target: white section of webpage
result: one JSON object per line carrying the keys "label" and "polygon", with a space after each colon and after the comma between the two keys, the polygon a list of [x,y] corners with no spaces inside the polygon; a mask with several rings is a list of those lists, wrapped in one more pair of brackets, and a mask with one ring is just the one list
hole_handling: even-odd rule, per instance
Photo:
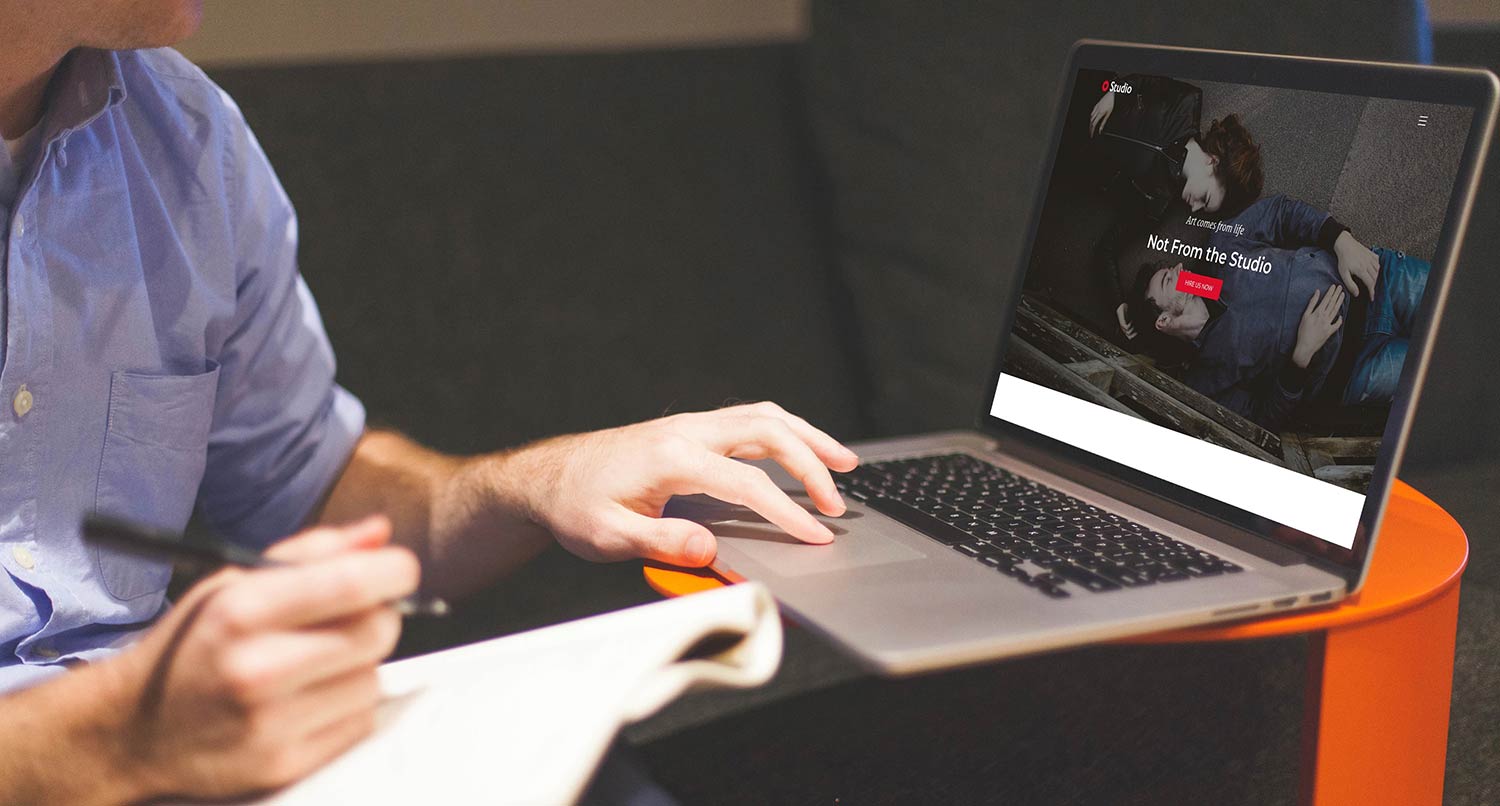
{"label": "white section of webpage", "polygon": [[993,416],[1088,451],[1102,457],[1347,548],[1352,546],[1366,498],[1361,494],[1193,437],[1007,374],[1001,374],[991,410]]}

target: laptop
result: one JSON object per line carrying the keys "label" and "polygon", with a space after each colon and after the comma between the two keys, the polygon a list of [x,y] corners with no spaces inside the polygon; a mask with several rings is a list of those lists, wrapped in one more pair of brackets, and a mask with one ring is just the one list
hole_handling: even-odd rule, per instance
{"label": "laptop", "polygon": [[[714,571],[764,583],[793,615],[886,674],[905,674],[1168,629],[1329,605],[1360,590],[1403,448],[1496,115],[1497,81],[1489,72],[1081,41],[1070,52],[1014,285],[993,311],[1003,333],[990,374],[973,382],[983,405],[974,429],[856,443],[863,466],[836,479],[850,507],[841,518],[818,516],[837,536],[826,546],[802,545],[748,510],[703,497],[674,499],[668,513],[706,523],[720,540]],[[772,464],[758,464],[817,515],[797,482]]]}

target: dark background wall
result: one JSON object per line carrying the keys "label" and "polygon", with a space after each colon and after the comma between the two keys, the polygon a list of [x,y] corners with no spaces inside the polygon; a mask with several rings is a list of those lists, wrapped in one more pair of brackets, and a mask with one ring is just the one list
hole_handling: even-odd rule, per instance
{"label": "dark background wall", "polygon": [[557,433],[615,425],[736,400],[775,398],[842,434],[857,433],[859,374],[852,369],[831,304],[810,177],[814,172],[794,101],[795,53],[789,48],[737,49],[459,59],[218,71],[214,75],[239,102],[277,168],[301,218],[301,261],[338,353],[341,381],[364,399],[373,418],[449,451],[478,453]]}
{"label": "dark background wall", "polygon": [[[986,363],[996,334],[982,320],[955,315],[977,292],[995,300],[994,288],[1015,263],[1014,233],[1035,177],[1026,169],[1036,161],[1057,75],[1068,42],[1083,34],[1206,46],[1270,49],[1353,57],[1423,57],[1420,32],[1429,17],[1451,24],[1436,31],[1438,61],[1468,63],[1494,59],[1482,2],[1439,0],[1431,9],[1407,1],[1318,3],[1316,13],[1266,14],[1254,3],[1226,3],[1209,15],[1193,4],[1034,3],[816,4],[805,10],[797,0],[677,5],[676,0],[634,3],[627,23],[578,0],[543,13],[509,3],[459,5],[415,20],[334,0],[243,10],[236,3],[208,3],[208,27],[184,49],[212,65],[248,65],[216,70],[260,120],[255,122],[279,162],[303,159],[328,117],[317,103],[348,111],[348,126],[370,126],[404,116],[391,138],[358,137],[324,150],[317,159],[331,160],[362,172],[365,158],[384,160],[394,174],[353,187],[336,177],[338,164],[282,172],[298,204],[339,207],[338,194],[383,208],[379,217],[390,222],[396,202],[388,196],[428,188],[394,173],[440,177],[422,144],[474,166],[472,181],[444,187],[453,204],[469,210],[451,213],[441,204],[410,219],[431,238],[408,240],[394,251],[352,216],[342,217],[369,251],[435,265],[467,261],[466,277],[411,273],[404,279],[381,276],[385,262],[321,239],[318,229],[307,228],[304,260],[315,289],[328,265],[352,260],[368,265],[381,291],[394,291],[420,276],[475,302],[475,312],[492,310],[484,293],[472,293],[483,265],[490,272],[496,264],[504,277],[520,278],[520,261],[564,267],[553,275],[560,288],[579,283],[553,249],[575,250],[585,261],[588,243],[622,243],[628,234],[662,231],[680,194],[657,194],[660,211],[632,210],[609,233],[583,233],[556,247],[546,229],[510,227],[481,211],[510,214],[506,183],[532,184],[522,190],[534,208],[532,220],[596,208],[626,192],[623,183],[653,177],[662,162],[697,147],[702,159],[716,159],[715,143],[727,147],[722,156],[756,175],[704,178],[726,202],[749,212],[758,192],[803,194],[807,214],[763,224],[764,233],[712,224],[699,233],[698,254],[755,284],[742,266],[723,267],[721,253],[759,265],[787,260],[777,247],[802,239],[799,249],[827,246],[796,233],[820,210],[814,195],[824,191],[795,168],[761,170],[754,160],[781,160],[787,147],[802,146],[785,134],[807,116],[833,116],[823,135],[849,118],[840,105],[862,108],[857,122],[907,113],[884,143],[836,145],[855,163],[873,160],[923,171],[942,187],[918,181],[901,205],[901,187],[882,187],[855,176],[854,194],[843,195],[891,233],[931,239],[930,243],[857,242],[857,249],[886,251],[885,263],[947,255],[924,289],[869,259],[846,290],[854,300],[854,324],[879,323],[850,331],[861,345],[869,343],[871,368],[881,380],[858,402],[869,405],[868,419],[849,415],[842,402],[794,390],[801,383],[684,385],[643,399],[617,376],[671,375],[671,359],[663,355],[626,367],[562,361],[622,396],[621,407],[568,415],[571,399],[600,395],[600,387],[545,386],[556,393],[536,408],[550,413],[544,419],[498,402],[495,419],[465,442],[474,450],[567,428],[603,425],[688,405],[713,405],[727,398],[779,395],[848,436],[967,424],[979,407],[973,369]],[[812,28],[841,33],[812,40],[810,91],[818,98],[816,110],[798,110],[797,55],[770,81],[765,73],[739,79],[699,72],[692,84],[659,73],[680,68],[658,59],[656,73],[632,67],[604,81],[592,69],[563,67],[559,58],[513,59],[505,68],[454,69],[451,77],[439,63],[413,71],[398,66],[424,54],[540,49],[579,55],[600,49],[679,47],[690,42],[798,41]],[[1470,351],[1441,349],[1409,453],[1410,466],[1441,466],[1494,454],[1500,448],[1500,420],[1477,429],[1471,417],[1450,412],[1500,411],[1500,380]],[[1499,235],[1476,231],[1456,284],[1443,343],[1475,343],[1485,338],[1496,273],[1488,270]],[[367,387],[382,399],[377,415],[456,449],[459,438],[437,434],[443,424],[473,421],[484,409],[463,396],[428,385],[427,395],[449,395],[446,405],[415,406],[416,398]],[[298,87],[305,74],[249,65],[393,57],[384,67],[372,67],[369,82]],[[365,324],[331,323],[353,384],[366,374],[358,340],[370,341]],[[484,326],[453,330],[470,351],[490,349],[509,314],[479,314]],[[463,98],[473,120],[460,122],[407,78],[442,82]],[[754,355],[729,348],[725,360],[743,368],[781,354],[774,344]],[[438,367],[467,383],[514,366]],[[1495,220],[1498,208],[1492,181],[1480,198],[1475,221]],[[648,255],[601,245],[610,260],[639,258],[637,265],[665,265]],[[837,76],[838,87],[824,87],[832,72],[815,67],[858,63],[860,72]],[[914,318],[889,306],[894,298],[930,307]],[[578,315],[601,323],[600,338],[608,338],[607,312],[581,310]],[[683,228],[711,220],[711,210],[689,210]],[[793,359],[793,366],[815,371],[828,356]],[[835,154],[826,178],[848,183]],[[651,132],[645,112],[671,111]],[[732,244],[764,244],[761,260]],[[716,116],[725,107],[745,114],[732,124]],[[693,110],[700,100],[722,100],[721,110]],[[641,296],[668,304],[648,281]],[[298,185],[316,183],[331,194],[298,192]],[[780,137],[779,154],[754,133]],[[949,137],[956,146],[941,154],[932,147]],[[737,94],[760,81],[758,99]],[[400,414],[401,399],[413,400],[410,419]],[[618,277],[635,277],[631,265],[620,265]],[[598,342],[577,347],[602,357]],[[899,25],[880,27],[867,20],[899,20]],[[267,95],[272,81],[289,97]],[[649,93],[634,81],[658,81]],[[664,279],[679,294],[691,289]],[[557,82],[580,86],[576,96]],[[636,170],[637,179],[610,174]],[[757,110],[781,116],[770,123]]]}
{"label": "dark background wall", "polygon": [[[1449,308],[1442,326],[1423,402],[1414,429],[1409,464],[1428,469],[1456,461],[1493,462],[1500,452],[1500,362],[1481,345],[1492,344],[1500,333],[1500,324],[1492,310],[1493,301],[1500,298],[1500,195],[1500,154],[1492,148],[1484,169],[1484,178],[1471,217],[1471,229],[1454,276]],[[1434,39],[1435,60],[1442,64],[1483,67],[1500,72],[1500,21],[1492,24],[1436,29]]]}

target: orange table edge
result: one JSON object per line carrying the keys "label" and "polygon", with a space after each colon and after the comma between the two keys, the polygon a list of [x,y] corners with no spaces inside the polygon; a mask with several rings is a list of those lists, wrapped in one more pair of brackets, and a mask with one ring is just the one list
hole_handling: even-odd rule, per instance
{"label": "orange table edge", "polygon": [[[1405,483],[1397,481],[1392,489],[1369,574],[1360,592],[1334,606],[1268,618],[1165,632],[1128,639],[1133,644],[1240,640],[1312,633],[1303,739],[1302,802],[1327,806],[1380,803],[1420,805],[1441,803],[1447,740],[1460,581],[1469,554],[1463,529],[1446,511]],[[683,569],[647,563],[643,573],[650,587],[669,597],[721,587],[729,582],[705,569]]]}

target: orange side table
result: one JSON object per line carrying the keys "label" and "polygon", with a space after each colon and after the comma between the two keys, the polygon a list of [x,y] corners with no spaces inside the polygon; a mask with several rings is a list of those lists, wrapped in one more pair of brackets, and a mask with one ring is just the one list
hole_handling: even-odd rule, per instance
{"label": "orange side table", "polygon": [[[1442,803],[1460,581],[1468,556],[1467,538],[1458,523],[1435,503],[1399,480],[1394,486],[1370,571],[1361,592],[1333,607],[1221,626],[1183,629],[1129,639],[1133,643],[1169,643],[1241,640],[1312,632],[1303,735],[1302,801],[1320,806],[1385,803],[1412,806]],[[729,583],[709,571],[647,564],[644,570],[646,581],[662,595],[677,596],[718,587]]]}

